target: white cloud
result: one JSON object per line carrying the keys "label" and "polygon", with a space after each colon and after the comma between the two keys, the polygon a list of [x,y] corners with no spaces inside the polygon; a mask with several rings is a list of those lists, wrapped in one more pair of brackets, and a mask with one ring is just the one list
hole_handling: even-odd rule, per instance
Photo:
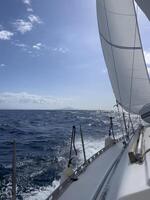
{"label": "white cloud", "polygon": [[17,31],[18,31],[23,34],[27,32],[32,30],[33,26],[31,22],[20,19],[16,20],[16,22],[14,24],[15,28],[16,26]]}
{"label": "white cloud", "polygon": [[34,49],[38,50],[42,50],[42,49],[47,51],[51,52],[51,51],[60,53],[64,54],[69,52],[69,49],[65,47],[56,47],[54,48],[40,42],[35,44],[31,47]]}
{"label": "white cloud", "polygon": [[27,12],[33,12],[33,10],[31,4],[31,0],[22,0],[23,2],[26,6]]}
{"label": "white cloud", "polygon": [[150,51],[144,51],[145,60],[147,65],[150,65]]}
{"label": "white cloud", "polygon": [[39,50],[43,47],[44,47],[46,46],[41,43],[36,43],[38,44],[33,45],[33,48],[37,50]]}
{"label": "white cloud", "polygon": [[28,13],[29,12],[33,12],[33,9],[31,8],[27,8]]}
{"label": "white cloud", "polygon": [[34,45],[33,44],[33,48],[37,50],[40,50],[41,49],[40,46]]}
{"label": "white cloud", "polygon": [[1,30],[0,33],[0,40],[10,40],[14,34],[15,33],[9,32],[11,31]]}
{"label": "white cloud", "polygon": [[23,0],[23,3],[30,6],[31,4],[31,0]]}
{"label": "white cloud", "polygon": [[50,109],[63,108],[67,106],[70,106],[72,100],[69,98],[56,97],[48,96],[43,96],[30,94],[25,92],[17,93],[3,92],[5,93],[0,93],[0,108],[17,108],[36,109]]}
{"label": "white cloud", "polygon": [[40,16],[33,15],[29,15],[28,18],[32,24],[34,23],[38,23],[38,24],[42,23],[42,20],[38,17]]}
{"label": "white cloud", "polygon": [[68,50],[70,49],[63,47],[57,47],[52,49],[54,50],[52,51],[59,52],[64,54],[70,51]]}
{"label": "white cloud", "polygon": [[6,67],[6,66],[3,62],[1,65],[0,63],[0,67]]}
{"label": "white cloud", "polygon": [[28,46],[26,44],[20,43],[15,43],[15,47],[16,46],[23,48],[26,48]]}
{"label": "white cloud", "polygon": [[12,41],[12,45],[13,45],[22,49],[23,51],[27,51],[29,47],[27,44],[21,43],[18,41]]}
{"label": "white cloud", "polygon": [[12,24],[15,26],[16,30],[23,34],[32,30],[33,26],[36,24],[41,24],[42,22],[42,20],[37,16],[33,15],[29,15],[28,18],[28,20],[18,19]]}

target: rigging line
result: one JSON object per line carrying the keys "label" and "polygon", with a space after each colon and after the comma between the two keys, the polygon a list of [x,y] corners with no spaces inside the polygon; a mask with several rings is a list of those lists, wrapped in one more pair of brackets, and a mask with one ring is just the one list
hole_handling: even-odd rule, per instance
{"label": "rigging line", "polygon": [[[124,115],[123,107],[121,107],[122,117],[123,118],[122,121],[122,130],[123,128],[123,122],[124,124],[124,126],[126,135],[128,135],[126,124],[125,114]],[[125,138],[124,132],[123,131],[124,141],[126,141]],[[125,120],[125,121],[124,121],[124,120]]]}
{"label": "rigging line", "polygon": [[[116,105],[115,105],[117,108],[118,115],[121,128],[121,131],[124,139],[125,141],[124,131],[122,122],[121,117],[121,115],[118,102],[117,101],[116,99]],[[122,108],[122,110],[123,110],[123,109]]]}
{"label": "rigging line", "polygon": [[131,120],[131,115],[129,119],[130,119],[131,127],[134,135],[135,132],[132,119]]}
{"label": "rigging line", "polygon": [[72,154],[72,149],[73,137],[73,128],[72,126],[72,130],[71,141],[70,148],[69,159],[70,161]]}
{"label": "rigging line", "polygon": [[[117,85],[119,94],[119,101],[122,102],[120,89],[119,85],[119,81],[117,72],[116,67],[116,65],[114,53],[112,45],[111,48],[113,59],[114,69],[116,76]],[[108,22],[107,12],[105,2],[105,0],[103,0],[104,4],[105,15],[106,17],[106,22],[108,30],[109,38],[110,38],[110,42],[113,42],[111,40],[111,36]]]}
{"label": "rigging line", "polygon": [[69,159],[68,164],[70,162],[72,155],[72,150],[74,149],[75,154],[77,155],[77,151],[75,145],[75,141],[76,127],[74,126],[73,125],[72,130],[71,141],[70,148]]}
{"label": "rigging line", "polygon": [[130,132],[130,113],[128,113],[128,132]]}
{"label": "rigging line", "polygon": [[127,129],[126,121],[126,117],[124,111],[122,114],[124,125],[125,130],[126,134],[126,137],[129,137],[129,133]]}
{"label": "rigging line", "polygon": [[84,163],[86,163],[86,158],[85,147],[84,142],[82,129],[80,124],[80,133],[82,145],[83,153],[84,159]]}
{"label": "rigging line", "polygon": [[77,151],[75,145],[75,141],[76,131],[76,127],[74,125],[73,138],[73,146],[75,154],[76,155],[77,155]]}
{"label": "rigging line", "polygon": [[[130,89],[130,93],[129,108],[129,120],[130,122],[130,117],[131,109],[132,99],[133,85],[133,76],[134,70],[135,56],[135,52],[133,49],[133,55],[132,59],[133,57],[132,63],[132,67],[131,78]],[[137,22],[135,18],[135,26],[134,41],[134,48],[136,43],[137,29]],[[135,11],[135,15],[139,14],[138,13],[138,8],[137,6],[137,11]],[[135,10],[135,6],[133,0],[132,1],[133,5],[133,6]]]}

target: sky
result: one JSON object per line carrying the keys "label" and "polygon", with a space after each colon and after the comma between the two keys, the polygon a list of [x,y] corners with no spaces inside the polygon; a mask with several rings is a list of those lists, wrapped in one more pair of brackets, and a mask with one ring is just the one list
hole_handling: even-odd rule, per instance
{"label": "sky", "polygon": [[[99,37],[97,21],[95,0],[6,0],[0,0],[0,109],[61,109],[65,108],[84,109],[111,109],[115,103],[115,99],[113,94],[103,56]],[[150,29],[149,23],[140,10],[139,15],[139,20],[141,31],[143,45],[147,64],[150,65],[150,43],[149,39]]]}

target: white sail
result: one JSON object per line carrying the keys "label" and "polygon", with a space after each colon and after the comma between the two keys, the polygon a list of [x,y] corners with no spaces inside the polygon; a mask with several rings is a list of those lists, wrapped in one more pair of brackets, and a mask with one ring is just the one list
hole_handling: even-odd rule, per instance
{"label": "white sail", "polygon": [[146,66],[141,43],[134,5],[132,0],[97,0],[97,13],[99,29],[100,37],[104,55],[111,83],[116,99],[123,108],[127,111],[132,113],[139,114],[141,109],[150,102],[150,85],[149,78]]}
{"label": "white sail", "polygon": [[139,6],[143,11],[150,21],[150,0],[136,0],[136,1]]}

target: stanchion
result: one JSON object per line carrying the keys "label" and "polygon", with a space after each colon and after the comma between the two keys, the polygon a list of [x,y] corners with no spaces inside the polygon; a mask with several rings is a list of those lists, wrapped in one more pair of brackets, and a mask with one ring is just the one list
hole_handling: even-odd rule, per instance
{"label": "stanchion", "polygon": [[13,151],[12,166],[12,200],[16,200],[16,143],[14,139],[13,144]]}
{"label": "stanchion", "polygon": [[81,127],[81,124],[80,127],[80,132],[82,144],[83,151],[84,159],[85,164],[86,163],[86,159],[85,148],[84,144],[83,135]]}

